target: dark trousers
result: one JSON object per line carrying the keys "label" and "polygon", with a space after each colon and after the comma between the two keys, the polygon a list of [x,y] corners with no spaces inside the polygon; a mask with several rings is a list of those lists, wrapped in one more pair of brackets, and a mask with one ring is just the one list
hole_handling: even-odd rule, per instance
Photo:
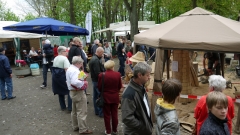
{"label": "dark trousers", "polygon": [[[105,128],[107,133],[107,134],[111,134],[111,132],[117,132],[118,120],[118,105],[117,103],[113,103],[107,104],[109,103],[104,103],[103,111],[104,117]],[[112,124],[110,123],[111,121],[112,123]],[[112,130],[111,128],[112,126]]]}
{"label": "dark trousers", "polygon": [[42,83],[46,88],[47,84],[47,74],[49,68],[51,71],[52,64],[43,64],[43,83]]}
{"label": "dark trousers", "polygon": [[[60,106],[62,110],[65,109],[66,109],[65,99],[65,95],[58,95],[59,99]],[[69,94],[67,95],[68,97],[68,110],[71,111],[72,109],[72,99],[71,99]]]}
{"label": "dark trousers", "polygon": [[124,57],[118,57],[119,59],[119,64],[120,66],[118,72],[122,75],[120,76],[125,76],[124,67],[125,69],[125,61]]}

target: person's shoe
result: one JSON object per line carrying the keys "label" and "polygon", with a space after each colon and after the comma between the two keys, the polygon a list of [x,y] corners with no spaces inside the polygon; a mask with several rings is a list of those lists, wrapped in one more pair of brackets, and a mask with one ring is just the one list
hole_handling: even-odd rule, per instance
{"label": "person's shoe", "polygon": [[71,110],[67,110],[66,113],[69,113],[67,114],[71,113]]}
{"label": "person's shoe", "polygon": [[2,100],[6,100],[8,98],[6,97],[4,98],[2,98]]}
{"label": "person's shoe", "polygon": [[72,129],[75,131],[73,132],[75,132],[79,131],[79,128]]}
{"label": "person's shoe", "polygon": [[119,133],[117,132],[112,132],[112,135],[117,135]]}
{"label": "person's shoe", "polygon": [[41,85],[40,88],[45,89],[47,87],[45,85]]}
{"label": "person's shoe", "polygon": [[106,129],[105,131],[105,135],[110,135],[112,134],[107,134]]}
{"label": "person's shoe", "polygon": [[86,130],[85,132],[79,133],[82,134],[90,134],[94,133],[90,130]]}
{"label": "person's shoe", "polygon": [[90,93],[86,93],[86,95],[90,95]]}
{"label": "person's shoe", "polygon": [[105,117],[103,115],[99,115],[100,119],[101,118]]}
{"label": "person's shoe", "polygon": [[89,101],[87,101],[87,104],[89,104]]}
{"label": "person's shoe", "polygon": [[8,100],[16,98],[16,96],[11,96],[13,97],[8,98]]}

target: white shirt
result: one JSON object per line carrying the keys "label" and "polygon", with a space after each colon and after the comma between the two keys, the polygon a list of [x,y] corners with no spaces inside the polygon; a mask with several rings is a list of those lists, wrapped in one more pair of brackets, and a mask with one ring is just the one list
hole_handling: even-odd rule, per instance
{"label": "white shirt", "polygon": [[69,91],[70,90],[76,89],[71,86],[72,85],[73,85],[78,88],[80,88],[84,85],[84,81],[82,81],[78,79],[78,75],[80,74],[79,68],[75,67],[77,66],[71,65],[70,66],[67,70],[66,75],[66,80]]}
{"label": "white shirt", "polygon": [[149,118],[150,116],[150,111],[149,107],[146,96],[146,92],[143,97],[143,100],[145,104],[147,111]]}
{"label": "white shirt", "polygon": [[29,54],[30,56],[34,56],[38,55],[36,51],[34,51],[30,50]]}

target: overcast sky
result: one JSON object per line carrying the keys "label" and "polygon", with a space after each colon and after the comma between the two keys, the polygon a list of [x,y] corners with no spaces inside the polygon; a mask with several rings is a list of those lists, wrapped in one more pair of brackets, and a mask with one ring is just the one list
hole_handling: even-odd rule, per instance
{"label": "overcast sky", "polygon": [[0,0],[5,3],[6,3],[6,8],[8,8],[18,16],[22,19],[28,12],[33,12],[32,8],[31,8],[25,0]]}

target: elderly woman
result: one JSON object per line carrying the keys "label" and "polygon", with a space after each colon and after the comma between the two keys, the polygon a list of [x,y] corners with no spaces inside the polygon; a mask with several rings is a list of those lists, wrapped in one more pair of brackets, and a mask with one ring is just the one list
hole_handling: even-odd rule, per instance
{"label": "elderly woman", "polygon": [[31,49],[29,53],[29,56],[38,56],[38,54],[35,50],[34,47],[31,47]]}
{"label": "elderly woman", "polygon": [[63,46],[59,46],[57,52],[58,50],[58,56],[55,57],[53,62],[52,73],[52,84],[53,92],[54,94],[58,94],[59,98],[59,100],[60,106],[62,111],[66,110],[65,97],[65,95],[68,95],[68,112],[71,112],[72,108],[72,101],[69,95],[69,91],[66,84],[66,78],[65,71],[69,68],[70,64],[70,63],[67,57],[66,58],[67,53],[66,50],[67,48]]}
{"label": "elderly woman", "polygon": [[[113,134],[117,132],[118,120],[118,112],[119,96],[119,92],[122,86],[121,80],[121,76],[119,72],[114,71],[114,67],[115,65],[114,61],[110,60],[108,60],[104,65],[106,71],[104,74],[102,73],[99,74],[98,79],[98,88],[101,93],[102,95],[103,93],[104,103],[103,112],[104,116],[105,130],[106,128],[105,134],[110,135],[111,135],[112,132]],[[110,121],[112,121],[112,124],[110,124]],[[102,80],[103,78],[103,82],[102,84]],[[102,86],[103,84],[103,88],[102,90]],[[112,126],[112,130],[111,128]]]}
{"label": "elderly woman", "polygon": [[[207,109],[207,105],[206,101],[207,95],[203,95],[199,100],[195,108],[194,115],[194,116],[196,120],[196,134],[199,135],[199,131],[200,131],[202,125],[208,116],[209,114],[209,110]],[[210,93],[214,91],[217,91],[222,92],[226,87],[226,81],[222,76],[218,75],[211,75],[209,78],[209,85]],[[234,117],[234,104],[231,97],[227,96],[228,102],[228,106],[227,119],[228,119],[227,123],[230,133],[232,130],[232,120]]]}

